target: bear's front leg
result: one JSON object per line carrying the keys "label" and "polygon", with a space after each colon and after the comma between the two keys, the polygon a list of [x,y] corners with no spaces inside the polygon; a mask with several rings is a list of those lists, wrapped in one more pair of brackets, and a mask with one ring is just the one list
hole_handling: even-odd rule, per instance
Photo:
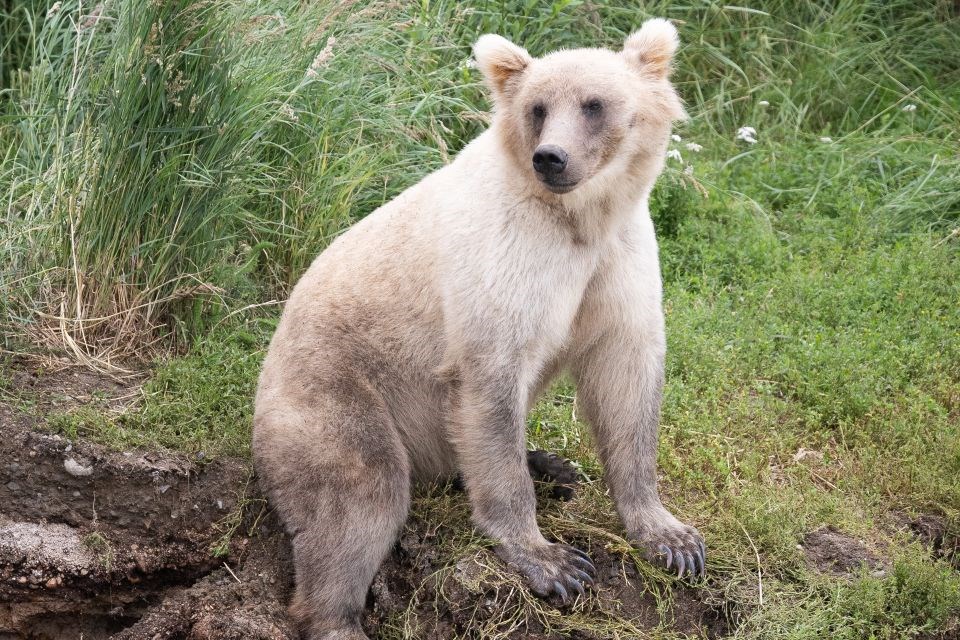
{"label": "bear's front leg", "polygon": [[577,385],[577,404],[593,428],[605,476],[630,541],[642,549],[650,560],[668,569],[674,566],[679,574],[705,575],[706,551],[702,536],[696,529],[679,521],[662,504],[658,492],[656,467],[657,437],[663,381],[665,346],[661,319],[653,319],[650,323],[608,330],[580,356],[574,368]]}
{"label": "bear's front leg", "polygon": [[452,407],[451,436],[471,505],[475,523],[485,534],[498,541],[497,553],[506,562],[524,575],[535,593],[541,596],[558,595],[565,603],[577,593],[583,593],[584,584],[592,584],[595,568],[585,553],[566,545],[547,542],[536,524],[536,501],[534,487],[528,468],[525,446],[525,399],[528,393],[519,379],[519,367],[503,367],[493,371],[481,371],[476,367],[460,366],[451,385]]}

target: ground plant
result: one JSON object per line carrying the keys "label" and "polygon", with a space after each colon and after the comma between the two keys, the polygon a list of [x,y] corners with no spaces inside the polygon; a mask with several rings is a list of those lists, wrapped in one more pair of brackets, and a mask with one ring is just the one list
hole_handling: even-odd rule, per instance
{"label": "ground plant", "polygon": [[[212,457],[249,455],[251,400],[259,366],[284,299],[313,257],[344,229],[449,159],[486,125],[489,106],[469,49],[480,33],[498,32],[538,55],[566,46],[615,46],[646,18],[660,15],[676,22],[682,43],[673,77],[691,117],[676,127],[666,166],[650,202],[660,242],[668,338],[668,366],[659,455],[664,500],[709,541],[708,582],[689,584],[657,571],[633,556],[622,537],[569,382],[553,388],[529,416],[529,445],[559,453],[577,463],[583,480],[574,501],[541,507],[542,529],[556,538],[589,542],[621,557],[657,604],[657,618],[642,625],[584,602],[567,611],[528,596],[504,595],[499,616],[483,615],[457,632],[463,637],[509,637],[530,620],[558,637],[681,637],[709,633],[681,625],[683,598],[694,598],[723,619],[723,635],[745,638],[956,638],[960,632],[960,232],[960,7],[951,0],[617,2],[604,0],[372,1],[27,0],[0,4],[0,399],[30,408],[36,403],[11,382],[13,369],[81,366],[136,383],[136,397],[120,409],[97,401],[40,416],[49,430],[118,447],[162,447]],[[415,499],[414,518],[452,525],[437,540],[442,582],[486,544],[470,531],[465,497],[434,488]],[[424,638],[445,591],[413,590],[408,609],[381,626],[380,638]],[[810,553],[824,535],[843,538],[857,562]],[[936,542],[914,535],[915,523],[933,517],[943,525]],[[483,579],[512,595],[513,576],[495,565]]]}

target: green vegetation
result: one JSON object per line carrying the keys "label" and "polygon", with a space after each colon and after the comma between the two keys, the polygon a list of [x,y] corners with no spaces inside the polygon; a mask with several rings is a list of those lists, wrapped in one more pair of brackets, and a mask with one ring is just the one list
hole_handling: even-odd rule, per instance
{"label": "green vegetation", "polygon": [[[247,452],[252,388],[278,306],[294,281],[332,236],[441,164],[483,128],[485,103],[476,72],[467,64],[470,43],[482,32],[497,31],[540,54],[561,46],[615,45],[648,15],[676,19],[683,42],[675,78],[691,114],[652,201],[661,242],[669,338],[668,373],[660,453],[665,501],[708,536],[713,581],[695,594],[728,616],[738,637],[841,638],[952,637],[960,628],[960,573],[944,559],[937,559],[894,525],[898,518],[934,512],[960,531],[960,106],[960,17],[954,2],[758,0],[733,7],[708,0],[699,3],[539,2],[163,2],[114,1],[94,17],[93,4],[30,2],[3,11],[0,33],[0,189],[6,204],[0,229],[0,321],[6,350],[62,349],[91,365],[111,370],[171,349],[180,354],[159,359],[137,405],[118,417],[90,406],[50,418],[50,427],[123,447],[156,444],[210,455]],[[545,504],[542,527],[553,535],[625,551],[584,425],[576,421],[573,386],[561,382],[530,416],[530,442],[575,459],[589,480],[571,505]],[[823,524],[848,533],[888,561],[886,571],[838,579],[813,572],[796,546]],[[634,633],[626,624],[588,607],[562,617],[545,605],[506,598],[500,623],[485,622],[486,638],[505,632],[521,609],[553,630],[593,629],[601,638]],[[451,566],[483,545],[469,530],[462,495],[418,497],[416,514],[461,533],[436,540]],[[670,636],[675,581],[640,563],[641,578],[663,603],[663,625],[652,634]],[[383,630],[384,637],[403,637],[416,627],[408,616]],[[735,139],[743,125],[756,128],[756,144]]]}
{"label": "green vegetation", "polygon": [[111,543],[101,534],[95,531],[86,535],[82,541],[83,545],[93,553],[95,554],[103,569],[107,572],[112,571],[114,564],[114,552]]}

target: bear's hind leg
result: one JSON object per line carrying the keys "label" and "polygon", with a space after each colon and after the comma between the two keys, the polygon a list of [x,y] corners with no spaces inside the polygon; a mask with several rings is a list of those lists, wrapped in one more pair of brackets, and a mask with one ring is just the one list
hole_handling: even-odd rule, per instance
{"label": "bear's hind leg", "polygon": [[359,626],[369,587],[377,570],[392,547],[407,515],[409,496],[406,478],[387,469],[369,470],[373,477],[344,482],[338,490],[340,499],[317,512],[313,520],[294,534],[292,542],[296,575],[296,590],[291,612],[301,625],[310,640],[360,640],[366,638]]}
{"label": "bear's hind leg", "polygon": [[284,421],[258,419],[255,428],[255,451],[259,475],[269,497],[291,535],[297,587],[290,610],[307,640],[366,640],[360,624],[370,583],[405,522],[410,502],[410,478],[407,459],[386,412],[376,410],[372,398],[359,397],[346,404],[317,399],[323,410],[312,407],[310,413],[284,411]]}

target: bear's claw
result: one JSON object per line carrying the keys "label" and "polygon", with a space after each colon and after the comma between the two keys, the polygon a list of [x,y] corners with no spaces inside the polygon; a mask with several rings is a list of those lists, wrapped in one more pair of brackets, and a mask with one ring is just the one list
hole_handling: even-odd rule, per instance
{"label": "bear's claw", "polygon": [[658,548],[659,554],[666,556],[665,564],[665,568],[668,569],[671,567],[673,559],[673,552],[668,546],[661,544]]}
{"label": "bear's claw", "polygon": [[681,523],[670,517],[659,529],[632,536],[635,544],[646,551],[646,556],[651,562],[668,570],[675,568],[678,578],[682,578],[686,575],[693,579],[706,577],[706,547],[701,536],[697,530]]}
{"label": "bear's claw", "polygon": [[536,480],[554,484],[551,491],[552,497],[567,502],[573,498],[579,481],[577,468],[570,462],[553,453],[541,450],[527,451],[530,474]]}
{"label": "bear's claw", "polygon": [[594,583],[594,578],[588,573],[582,570],[578,569],[573,569],[578,579],[583,583],[592,586]]}
{"label": "bear's claw", "polygon": [[698,542],[697,547],[692,551],[680,549],[675,550],[662,544],[658,546],[658,554],[650,559],[666,569],[670,569],[674,564],[677,569],[677,577],[682,578],[685,574],[694,579],[698,577],[702,578],[706,577],[706,548],[702,542]]}
{"label": "bear's claw", "polygon": [[565,606],[571,602],[571,592],[577,597],[586,595],[584,585],[594,585],[596,568],[584,552],[564,544],[549,544],[531,549],[513,545],[503,544],[498,547],[498,553],[508,564],[521,572],[527,579],[533,592],[542,597],[557,595]]}

